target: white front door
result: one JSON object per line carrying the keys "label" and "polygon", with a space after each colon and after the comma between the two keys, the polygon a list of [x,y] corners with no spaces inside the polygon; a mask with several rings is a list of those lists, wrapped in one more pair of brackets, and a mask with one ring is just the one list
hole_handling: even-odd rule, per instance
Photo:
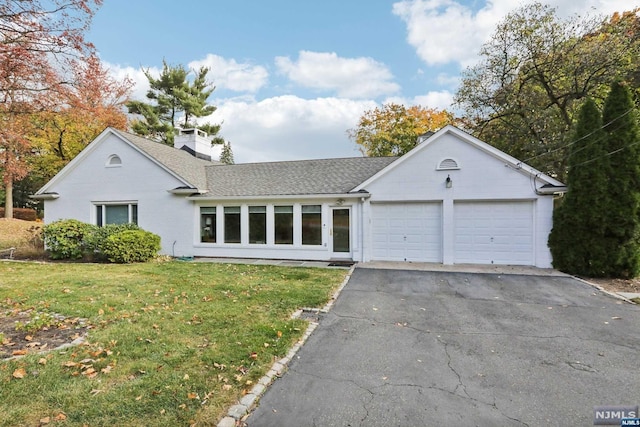
{"label": "white front door", "polygon": [[351,244],[351,211],[350,207],[331,207],[331,214],[330,241],[331,246],[332,258],[351,259],[352,255]]}

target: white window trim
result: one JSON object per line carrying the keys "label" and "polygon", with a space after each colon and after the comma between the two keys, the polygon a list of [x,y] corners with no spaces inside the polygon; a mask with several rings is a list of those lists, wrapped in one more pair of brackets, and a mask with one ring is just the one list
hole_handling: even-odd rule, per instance
{"label": "white window trim", "polygon": [[[102,214],[102,219],[103,223],[102,226],[106,225],[104,221],[106,217],[106,206],[121,205],[128,205],[128,223],[133,223],[133,212],[132,205],[138,206],[138,201],[129,200],[131,201],[120,201],[98,202],[92,202],[92,211],[91,215],[93,224],[97,224],[97,220],[98,220],[96,212],[98,206],[101,206]],[[138,220],[139,220],[139,209],[138,211]],[[136,226],[139,221],[135,222]]]}

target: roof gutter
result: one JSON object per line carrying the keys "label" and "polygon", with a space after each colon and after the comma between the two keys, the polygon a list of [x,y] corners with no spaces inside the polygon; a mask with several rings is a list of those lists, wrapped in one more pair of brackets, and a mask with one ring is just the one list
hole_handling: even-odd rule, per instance
{"label": "roof gutter", "polygon": [[355,192],[353,193],[343,193],[321,194],[306,194],[284,195],[257,195],[235,196],[206,196],[192,195],[186,198],[187,200],[202,201],[210,201],[214,200],[219,201],[254,200],[258,199],[279,200],[311,199],[352,199],[369,198],[372,194],[365,192]]}
{"label": "roof gutter", "polygon": [[196,194],[203,194],[207,192],[207,190],[201,190],[196,188],[190,187],[178,187],[167,191],[172,194],[177,195],[186,195],[190,196]]}
{"label": "roof gutter", "polygon": [[43,193],[30,195],[29,198],[37,200],[53,200],[59,198],[59,194],[55,192],[50,192],[52,193]]}
{"label": "roof gutter", "polygon": [[558,195],[566,193],[568,189],[567,186],[556,186],[554,185],[548,184],[536,189],[536,194],[541,195]]}

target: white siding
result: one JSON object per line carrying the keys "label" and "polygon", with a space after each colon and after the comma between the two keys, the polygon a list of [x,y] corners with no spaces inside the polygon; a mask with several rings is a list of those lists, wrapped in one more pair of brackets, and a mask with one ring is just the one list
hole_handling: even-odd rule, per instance
{"label": "white siding", "polygon": [[[107,139],[98,144],[79,162],[51,186],[47,191],[59,193],[59,199],[45,201],[45,223],[61,219],[73,218],[84,222],[95,223],[95,204],[113,202],[134,202],[138,204],[138,225],[142,228],[157,234],[161,237],[162,252],[169,255],[182,256],[193,254],[193,246],[192,203],[179,196],[173,195],[166,191],[184,184],[115,135],[108,135]],[[121,159],[123,165],[115,167],[107,165],[109,158],[115,154]]]}
{"label": "white siding", "polygon": [[[393,248],[383,249],[379,240],[386,234],[384,223],[374,217],[376,203],[432,203],[441,206],[441,256],[438,262],[449,264],[475,259],[479,262],[510,263],[528,264],[546,268],[551,267],[551,257],[547,244],[547,238],[552,226],[553,196],[535,194],[534,186],[540,186],[529,173],[453,133],[444,133],[436,139],[424,143],[406,156],[393,163],[381,174],[362,187],[370,193],[371,197],[365,210],[365,249],[364,260],[384,259],[395,260],[402,258]],[[460,234],[459,226],[456,222],[456,206],[462,206],[466,203],[479,204],[481,210],[488,202],[515,203],[523,203],[529,207],[527,213],[530,226],[527,230],[527,242],[515,260],[504,254],[499,256],[491,253],[480,255],[480,250],[470,249],[475,255],[463,256],[456,240]],[[442,159],[454,159],[460,169],[446,170],[437,170]],[[447,177],[451,177],[452,183],[450,188],[445,187]]]}

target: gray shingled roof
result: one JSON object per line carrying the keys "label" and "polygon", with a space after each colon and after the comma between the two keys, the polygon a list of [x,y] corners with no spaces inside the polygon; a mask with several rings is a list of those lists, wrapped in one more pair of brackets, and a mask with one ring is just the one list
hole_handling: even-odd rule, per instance
{"label": "gray shingled roof", "polygon": [[215,161],[208,161],[197,158],[185,151],[126,132],[113,129],[113,131],[140,149],[186,181],[195,188],[202,190],[208,189],[205,168],[212,165],[219,165],[222,163]]}
{"label": "gray shingled roof", "polygon": [[302,195],[327,194],[345,194],[393,162],[398,157],[364,157],[293,161],[226,165],[216,161],[208,161],[197,158],[185,151],[132,134],[114,129],[114,132],[127,140],[199,190],[208,190],[202,197]]}
{"label": "gray shingled roof", "polygon": [[344,158],[243,164],[211,166],[207,167],[208,193],[201,195],[205,197],[238,196],[312,195],[317,194],[344,194],[349,192],[366,180],[393,162],[397,157],[360,157],[356,158]]}

